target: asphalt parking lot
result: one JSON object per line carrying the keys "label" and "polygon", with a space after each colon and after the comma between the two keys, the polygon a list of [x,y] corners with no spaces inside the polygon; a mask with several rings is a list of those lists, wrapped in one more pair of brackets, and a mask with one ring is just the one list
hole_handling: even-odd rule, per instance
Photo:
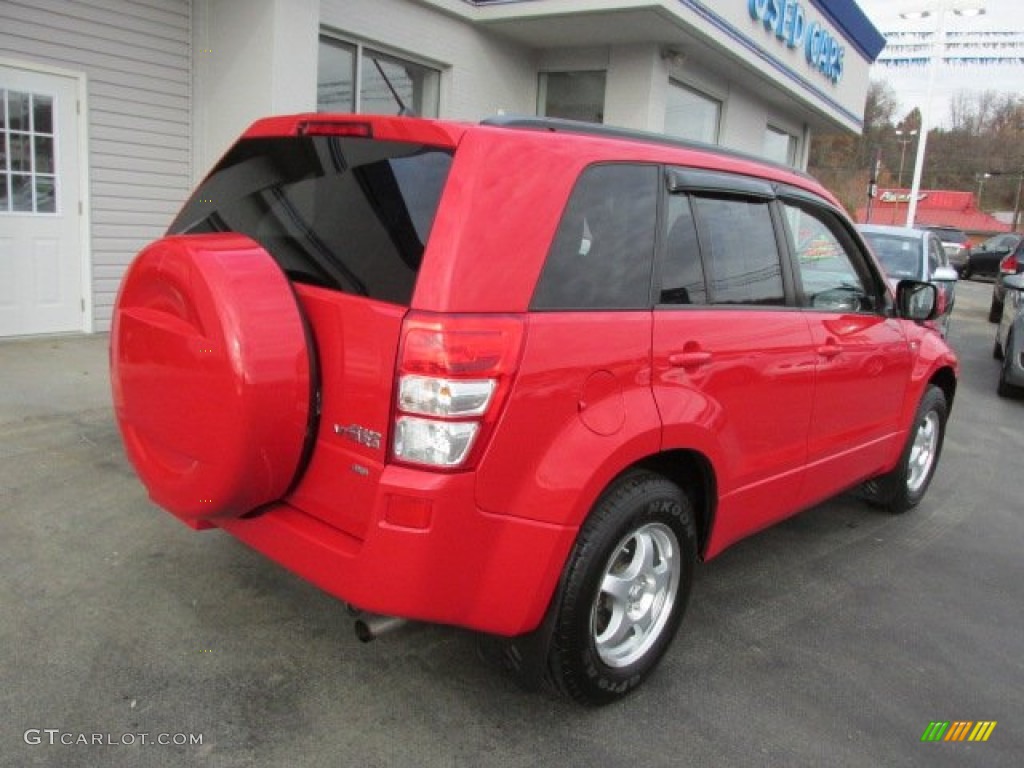
{"label": "asphalt parking lot", "polygon": [[[366,646],[356,641],[345,607],[220,532],[193,533],[151,504],[124,459],[109,405],[105,336],[0,342],[0,712],[1,766],[545,766],[1020,766],[1024,752],[1024,515],[1020,479],[1024,449],[1024,402],[997,398],[992,326],[986,322],[990,284],[961,284],[950,337],[964,364],[940,470],[923,505],[904,516],[892,517],[843,496],[737,545],[700,569],[683,631],[650,682],[620,705],[588,711],[548,695],[526,693],[478,658],[473,635],[446,627],[413,627]],[[997,721],[987,743],[921,743],[931,721]]]}

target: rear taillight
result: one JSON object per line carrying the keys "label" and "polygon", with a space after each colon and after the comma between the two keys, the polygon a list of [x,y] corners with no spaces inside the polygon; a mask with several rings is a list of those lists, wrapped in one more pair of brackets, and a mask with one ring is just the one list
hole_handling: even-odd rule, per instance
{"label": "rear taillight", "polygon": [[1009,254],[1000,261],[999,269],[1001,274],[1012,275],[1017,273],[1019,269],[1019,262],[1016,254]]}
{"label": "rear taillight", "polygon": [[518,367],[525,332],[525,320],[519,316],[499,315],[435,315],[413,312],[408,315],[403,325],[397,372],[395,412],[391,456],[398,462],[449,470],[467,469],[473,465],[500,413]]}

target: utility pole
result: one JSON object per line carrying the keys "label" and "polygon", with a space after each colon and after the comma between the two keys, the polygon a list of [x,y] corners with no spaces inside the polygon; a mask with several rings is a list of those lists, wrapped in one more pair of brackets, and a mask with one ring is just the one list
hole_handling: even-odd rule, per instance
{"label": "utility pole", "polygon": [[1024,168],[1018,174],[1018,183],[1015,196],[1014,211],[1012,222],[1012,231],[1018,231],[1020,221],[1021,209],[1021,198],[1022,184],[1024,184]]}
{"label": "utility pole", "polygon": [[1012,218],[1012,231],[1018,231],[1020,223],[1022,196],[1022,185],[1024,185],[1024,168],[1017,172],[989,171],[986,176],[1009,176],[1016,175],[1018,180],[1015,197],[1013,217]]}
{"label": "utility pole", "polygon": [[871,171],[867,193],[868,197],[866,216],[866,223],[870,223],[872,214],[873,203],[877,193],[878,187],[877,183],[881,165],[881,147],[876,148],[875,158],[871,168]]}

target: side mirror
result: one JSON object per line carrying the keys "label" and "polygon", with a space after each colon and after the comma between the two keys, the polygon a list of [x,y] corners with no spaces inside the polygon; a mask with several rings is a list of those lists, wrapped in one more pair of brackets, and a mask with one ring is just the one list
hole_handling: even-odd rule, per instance
{"label": "side mirror", "polygon": [[943,282],[952,282],[957,281],[958,277],[956,270],[951,267],[937,267],[932,274],[932,280]]}
{"label": "side mirror", "polygon": [[896,292],[899,316],[918,322],[930,320],[937,316],[938,304],[938,290],[933,284],[910,280],[902,280],[898,283]]}

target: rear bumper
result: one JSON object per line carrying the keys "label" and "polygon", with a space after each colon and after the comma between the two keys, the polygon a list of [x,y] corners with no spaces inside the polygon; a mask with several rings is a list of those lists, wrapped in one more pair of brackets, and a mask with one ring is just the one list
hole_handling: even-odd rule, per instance
{"label": "rear bumper", "polygon": [[367,611],[511,636],[530,631],[540,624],[576,535],[576,529],[481,512],[474,503],[474,475],[438,475],[389,466],[385,471],[365,540],[357,539],[286,503],[277,504],[253,517],[215,520],[217,526],[329,593]]}

